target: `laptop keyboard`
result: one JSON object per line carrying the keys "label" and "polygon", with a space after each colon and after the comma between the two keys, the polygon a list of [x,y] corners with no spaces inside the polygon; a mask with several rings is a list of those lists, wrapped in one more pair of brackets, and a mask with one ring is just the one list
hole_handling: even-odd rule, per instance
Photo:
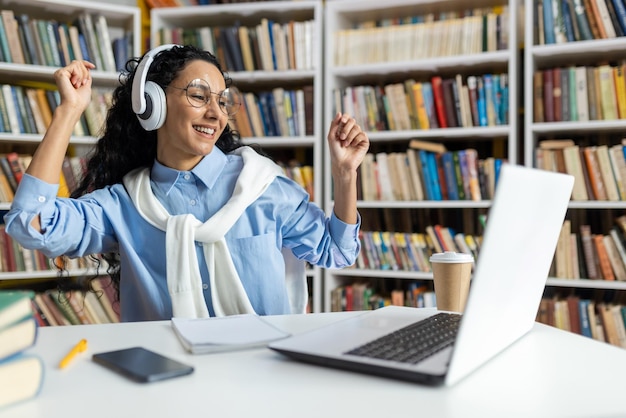
{"label": "laptop keyboard", "polygon": [[442,312],[388,334],[345,353],[360,356],[414,364],[428,357],[453,344],[457,333],[461,318],[460,314]]}

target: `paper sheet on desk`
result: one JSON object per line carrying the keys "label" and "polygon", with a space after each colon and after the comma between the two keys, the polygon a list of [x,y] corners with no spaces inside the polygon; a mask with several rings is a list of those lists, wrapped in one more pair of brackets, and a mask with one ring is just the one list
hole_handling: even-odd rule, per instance
{"label": "paper sheet on desk", "polygon": [[291,335],[280,330],[256,315],[237,315],[217,318],[188,319],[180,318],[172,318],[171,323],[176,334],[184,347],[193,354],[200,354],[243,349],[264,346],[273,341],[287,337]]}

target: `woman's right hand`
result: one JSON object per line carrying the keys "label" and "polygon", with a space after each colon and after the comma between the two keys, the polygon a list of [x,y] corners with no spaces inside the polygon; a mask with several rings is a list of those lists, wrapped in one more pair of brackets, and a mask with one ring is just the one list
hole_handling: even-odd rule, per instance
{"label": "woman's right hand", "polygon": [[91,88],[92,80],[90,70],[94,69],[95,65],[89,61],[81,60],[74,60],[68,65],[55,71],[54,76],[57,87],[61,97],[60,106],[66,106],[74,109],[82,113],[87,107],[91,99]]}

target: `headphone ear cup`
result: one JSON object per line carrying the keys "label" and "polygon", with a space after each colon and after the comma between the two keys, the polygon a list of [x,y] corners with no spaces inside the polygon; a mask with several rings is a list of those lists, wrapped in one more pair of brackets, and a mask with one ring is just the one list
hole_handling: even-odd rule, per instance
{"label": "headphone ear cup", "polygon": [[145,89],[144,94],[146,102],[146,110],[141,114],[137,114],[138,119],[142,127],[147,131],[156,130],[162,126],[166,117],[166,100],[164,91],[159,85],[151,81],[147,81],[145,84]]}

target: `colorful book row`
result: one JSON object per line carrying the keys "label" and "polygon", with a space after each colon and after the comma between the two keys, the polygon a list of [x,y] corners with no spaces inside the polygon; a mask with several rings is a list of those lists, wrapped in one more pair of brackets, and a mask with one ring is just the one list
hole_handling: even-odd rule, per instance
{"label": "colorful book row", "polygon": [[408,148],[405,152],[382,152],[366,154],[363,162],[359,168],[359,199],[366,201],[381,201],[466,200],[479,201],[493,198],[500,169],[505,159],[490,157],[480,160],[476,149],[436,152],[419,149]]}
{"label": "colorful book row", "polygon": [[622,0],[535,0],[533,5],[534,19],[534,41],[536,45],[552,44],[599,39],[610,39],[626,35],[626,3]]}
{"label": "colorful book row", "polygon": [[508,49],[509,29],[508,25],[509,15],[508,5],[498,7],[469,9],[462,12],[434,13],[423,15],[377,21],[370,20],[360,24],[356,28],[339,30],[334,33],[334,53],[333,60],[336,66],[355,65],[370,63],[401,61],[413,61],[440,57],[490,52]]}
{"label": "colorful book row", "polygon": [[552,297],[542,299],[537,316],[537,321],[549,325],[619,347],[626,348],[626,306],[617,303],[596,301],[572,295],[567,297]]}
{"label": "colorful book row", "polygon": [[570,279],[585,279],[615,281],[626,281],[626,216],[620,216],[615,219],[615,223],[607,233],[593,233],[590,224],[583,224],[577,227],[573,226],[571,221],[567,219],[564,221],[557,247],[550,275],[557,278]]}
{"label": "colorful book row", "polygon": [[535,71],[533,78],[533,112],[534,122],[554,122],[626,119],[626,60],[616,64],[605,64],[597,66],[575,66],[551,68]]}
{"label": "colorful book row", "polygon": [[[15,152],[11,152],[6,154],[0,154],[0,202],[12,202],[15,193],[20,182],[33,156],[25,154],[19,154]],[[86,160],[84,157],[76,156],[71,157],[67,156],[63,159],[62,170],[59,177],[59,187],[57,195],[60,197],[69,197],[71,193],[76,188],[86,169]]]}
{"label": "colorful book row", "polygon": [[369,85],[353,86],[334,90],[334,109],[354,115],[358,123],[369,131],[406,130],[418,129],[422,130],[443,128],[503,126],[508,124],[508,74],[491,74],[462,76],[458,74],[453,78],[443,78],[437,75],[422,81],[409,79],[402,82],[373,86]]}
{"label": "colorful book row", "polygon": [[157,33],[156,44],[167,44],[171,43],[196,45],[215,54],[228,71],[267,71],[312,70],[315,65],[313,55],[315,38],[314,33],[314,20],[300,21],[277,22],[263,17],[258,25],[250,27],[243,25],[212,27],[206,26],[198,28],[161,28]]}
{"label": "colorful book row", "polygon": [[[0,98],[0,131],[15,134],[45,134],[52,118],[52,114],[60,102],[59,91],[19,85],[2,84]],[[109,89],[93,87],[92,92],[92,99],[74,129],[74,136],[96,136],[100,133],[112,99],[112,91]]]}
{"label": "colorful book row", "polygon": [[0,224],[0,273],[46,271],[64,269],[62,270],[93,269],[98,269],[101,271],[106,271],[106,265],[105,261],[100,259],[96,260],[89,256],[71,259],[66,257],[49,258],[39,250],[26,249],[6,233],[4,224]]}
{"label": "colorful book row", "polygon": [[383,289],[379,286],[373,286],[368,283],[358,281],[353,283],[338,286],[331,291],[331,312],[367,310],[371,310],[390,305],[418,307],[428,307],[432,308],[436,307],[436,301],[435,294],[430,285],[420,282],[409,282],[406,289],[395,289],[387,290]]}
{"label": "colorful book row", "polygon": [[360,231],[361,251],[357,258],[355,266],[362,269],[426,272],[431,272],[431,265],[429,259],[432,254],[447,251],[459,252],[472,254],[477,260],[482,237],[455,231],[451,228],[437,224],[427,226],[424,232]]}
{"label": "colorful book row", "polygon": [[294,90],[275,88],[270,91],[266,91],[255,93],[250,92],[242,94],[242,104],[240,109],[230,121],[232,127],[240,133],[241,137],[246,138],[255,137],[296,136],[301,137],[313,134],[314,130],[313,122],[314,102],[314,94],[312,84]]}
{"label": "colorful book row", "polygon": [[604,201],[626,201],[626,149],[623,144],[582,146],[575,144],[573,140],[542,140],[535,152],[536,162],[536,167],[551,171],[555,171],[574,175],[575,181],[571,200],[578,201],[587,201],[591,200]]}
{"label": "colorful book row", "polygon": [[15,15],[12,10],[2,10],[0,22],[0,61],[11,63],[61,67],[67,65],[73,60],[79,60],[83,59],[93,62],[99,70],[115,72],[122,70],[126,62],[132,54],[132,33],[128,32],[117,38],[111,38],[106,18],[100,14],[80,13],[72,24],[52,20],[30,18],[27,14]]}

